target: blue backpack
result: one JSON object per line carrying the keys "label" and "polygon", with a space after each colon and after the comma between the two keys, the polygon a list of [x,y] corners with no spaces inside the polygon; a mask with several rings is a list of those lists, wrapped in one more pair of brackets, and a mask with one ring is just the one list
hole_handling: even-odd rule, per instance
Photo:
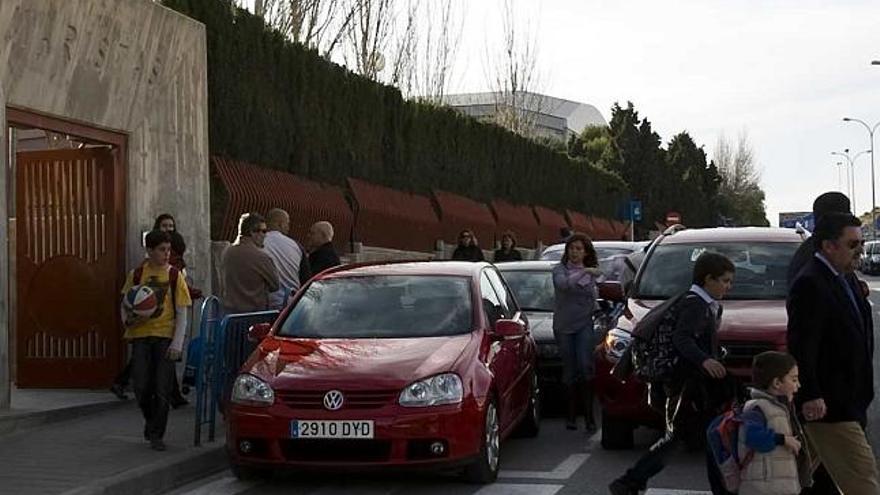
{"label": "blue backpack", "polygon": [[746,448],[746,452],[739,452],[739,438],[740,428],[743,424],[742,407],[734,407],[718,416],[711,421],[707,429],[707,446],[717,467],[726,490],[736,493],[741,485],[741,472],[751,461],[754,456],[754,450]]}

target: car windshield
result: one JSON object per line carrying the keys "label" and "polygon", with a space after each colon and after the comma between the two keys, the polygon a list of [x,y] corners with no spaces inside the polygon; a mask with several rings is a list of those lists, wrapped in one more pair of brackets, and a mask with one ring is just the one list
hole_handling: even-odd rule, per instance
{"label": "car windshield", "polygon": [[526,311],[547,312],[552,312],[554,308],[555,297],[551,271],[525,270],[518,271],[502,271],[503,276],[510,288],[514,293],[517,302],[522,310]]}
{"label": "car windshield", "polygon": [[320,280],[309,285],[284,322],[279,332],[280,336],[303,338],[409,338],[443,336],[467,333],[473,328],[470,278],[447,276],[396,275],[392,276],[365,276]]}
{"label": "car windshield", "polygon": [[787,294],[787,272],[790,261],[800,244],[792,242],[765,243],[728,243],[674,244],[658,246],[646,261],[639,279],[636,291],[637,297],[645,299],[666,299],[689,288],[692,282],[692,272],[695,261],[703,253],[707,251],[717,252],[726,256],[734,263],[736,270],[732,287],[726,298],[733,300],[755,300],[784,299]]}

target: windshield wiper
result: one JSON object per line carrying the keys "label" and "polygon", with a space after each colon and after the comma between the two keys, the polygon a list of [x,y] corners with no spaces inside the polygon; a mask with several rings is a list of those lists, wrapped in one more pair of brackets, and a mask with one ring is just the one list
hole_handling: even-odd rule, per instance
{"label": "windshield wiper", "polygon": [[530,307],[521,306],[519,310],[530,312],[553,312],[553,309]]}

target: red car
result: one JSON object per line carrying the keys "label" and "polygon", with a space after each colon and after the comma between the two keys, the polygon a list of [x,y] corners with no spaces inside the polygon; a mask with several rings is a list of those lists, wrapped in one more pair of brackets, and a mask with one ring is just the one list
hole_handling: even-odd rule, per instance
{"label": "red car", "polygon": [[469,481],[487,483],[497,477],[502,440],[518,429],[525,435],[538,434],[540,406],[536,367],[536,345],[513,297],[494,266],[484,263],[448,262],[413,262],[348,266],[324,273],[306,285],[274,324],[253,327],[252,338],[263,338],[234,383],[227,419],[227,449],[234,474],[245,479],[275,468],[290,467],[345,468],[398,467],[439,468],[461,467]]}
{"label": "red car", "polygon": [[632,448],[633,429],[638,426],[663,427],[662,415],[647,405],[645,385],[632,377],[624,383],[611,376],[610,371],[630,342],[632,328],[650,309],[666,299],[691,287],[693,265],[698,256],[707,250],[723,253],[734,262],[736,269],[733,286],[722,304],[724,308],[719,340],[726,354],[725,364],[735,377],[748,382],[753,355],[769,350],[784,350],[786,343],[787,316],[785,306],[787,291],[787,271],[790,260],[802,241],[802,237],[793,229],[747,227],[743,228],[718,228],[669,231],[654,242],[641,266],[631,289],[626,315],[620,318],[616,329],[610,331],[596,353],[597,373],[596,392],[602,406],[602,446],[607,449]]}

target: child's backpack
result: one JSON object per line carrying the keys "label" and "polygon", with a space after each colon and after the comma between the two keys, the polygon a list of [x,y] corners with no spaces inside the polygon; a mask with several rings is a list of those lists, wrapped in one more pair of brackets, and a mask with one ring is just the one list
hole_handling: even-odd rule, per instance
{"label": "child's backpack", "polygon": [[711,421],[707,429],[707,447],[716,466],[726,490],[730,492],[737,492],[741,483],[741,474],[743,470],[751,461],[754,456],[754,451],[746,447],[745,452],[739,452],[739,438],[740,428],[743,424],[741,407],[734,407],[718,416]]}
{"label": "child's backpack", "polygon": [[650,310],[636,325],[632,333],[631,356],[633,370],[638,377],[647,382],[661,382],[672,378],[678,356],[674,348],[672,340],[678,312],[678,303],[690,292],[684,292],[667,300]]}

